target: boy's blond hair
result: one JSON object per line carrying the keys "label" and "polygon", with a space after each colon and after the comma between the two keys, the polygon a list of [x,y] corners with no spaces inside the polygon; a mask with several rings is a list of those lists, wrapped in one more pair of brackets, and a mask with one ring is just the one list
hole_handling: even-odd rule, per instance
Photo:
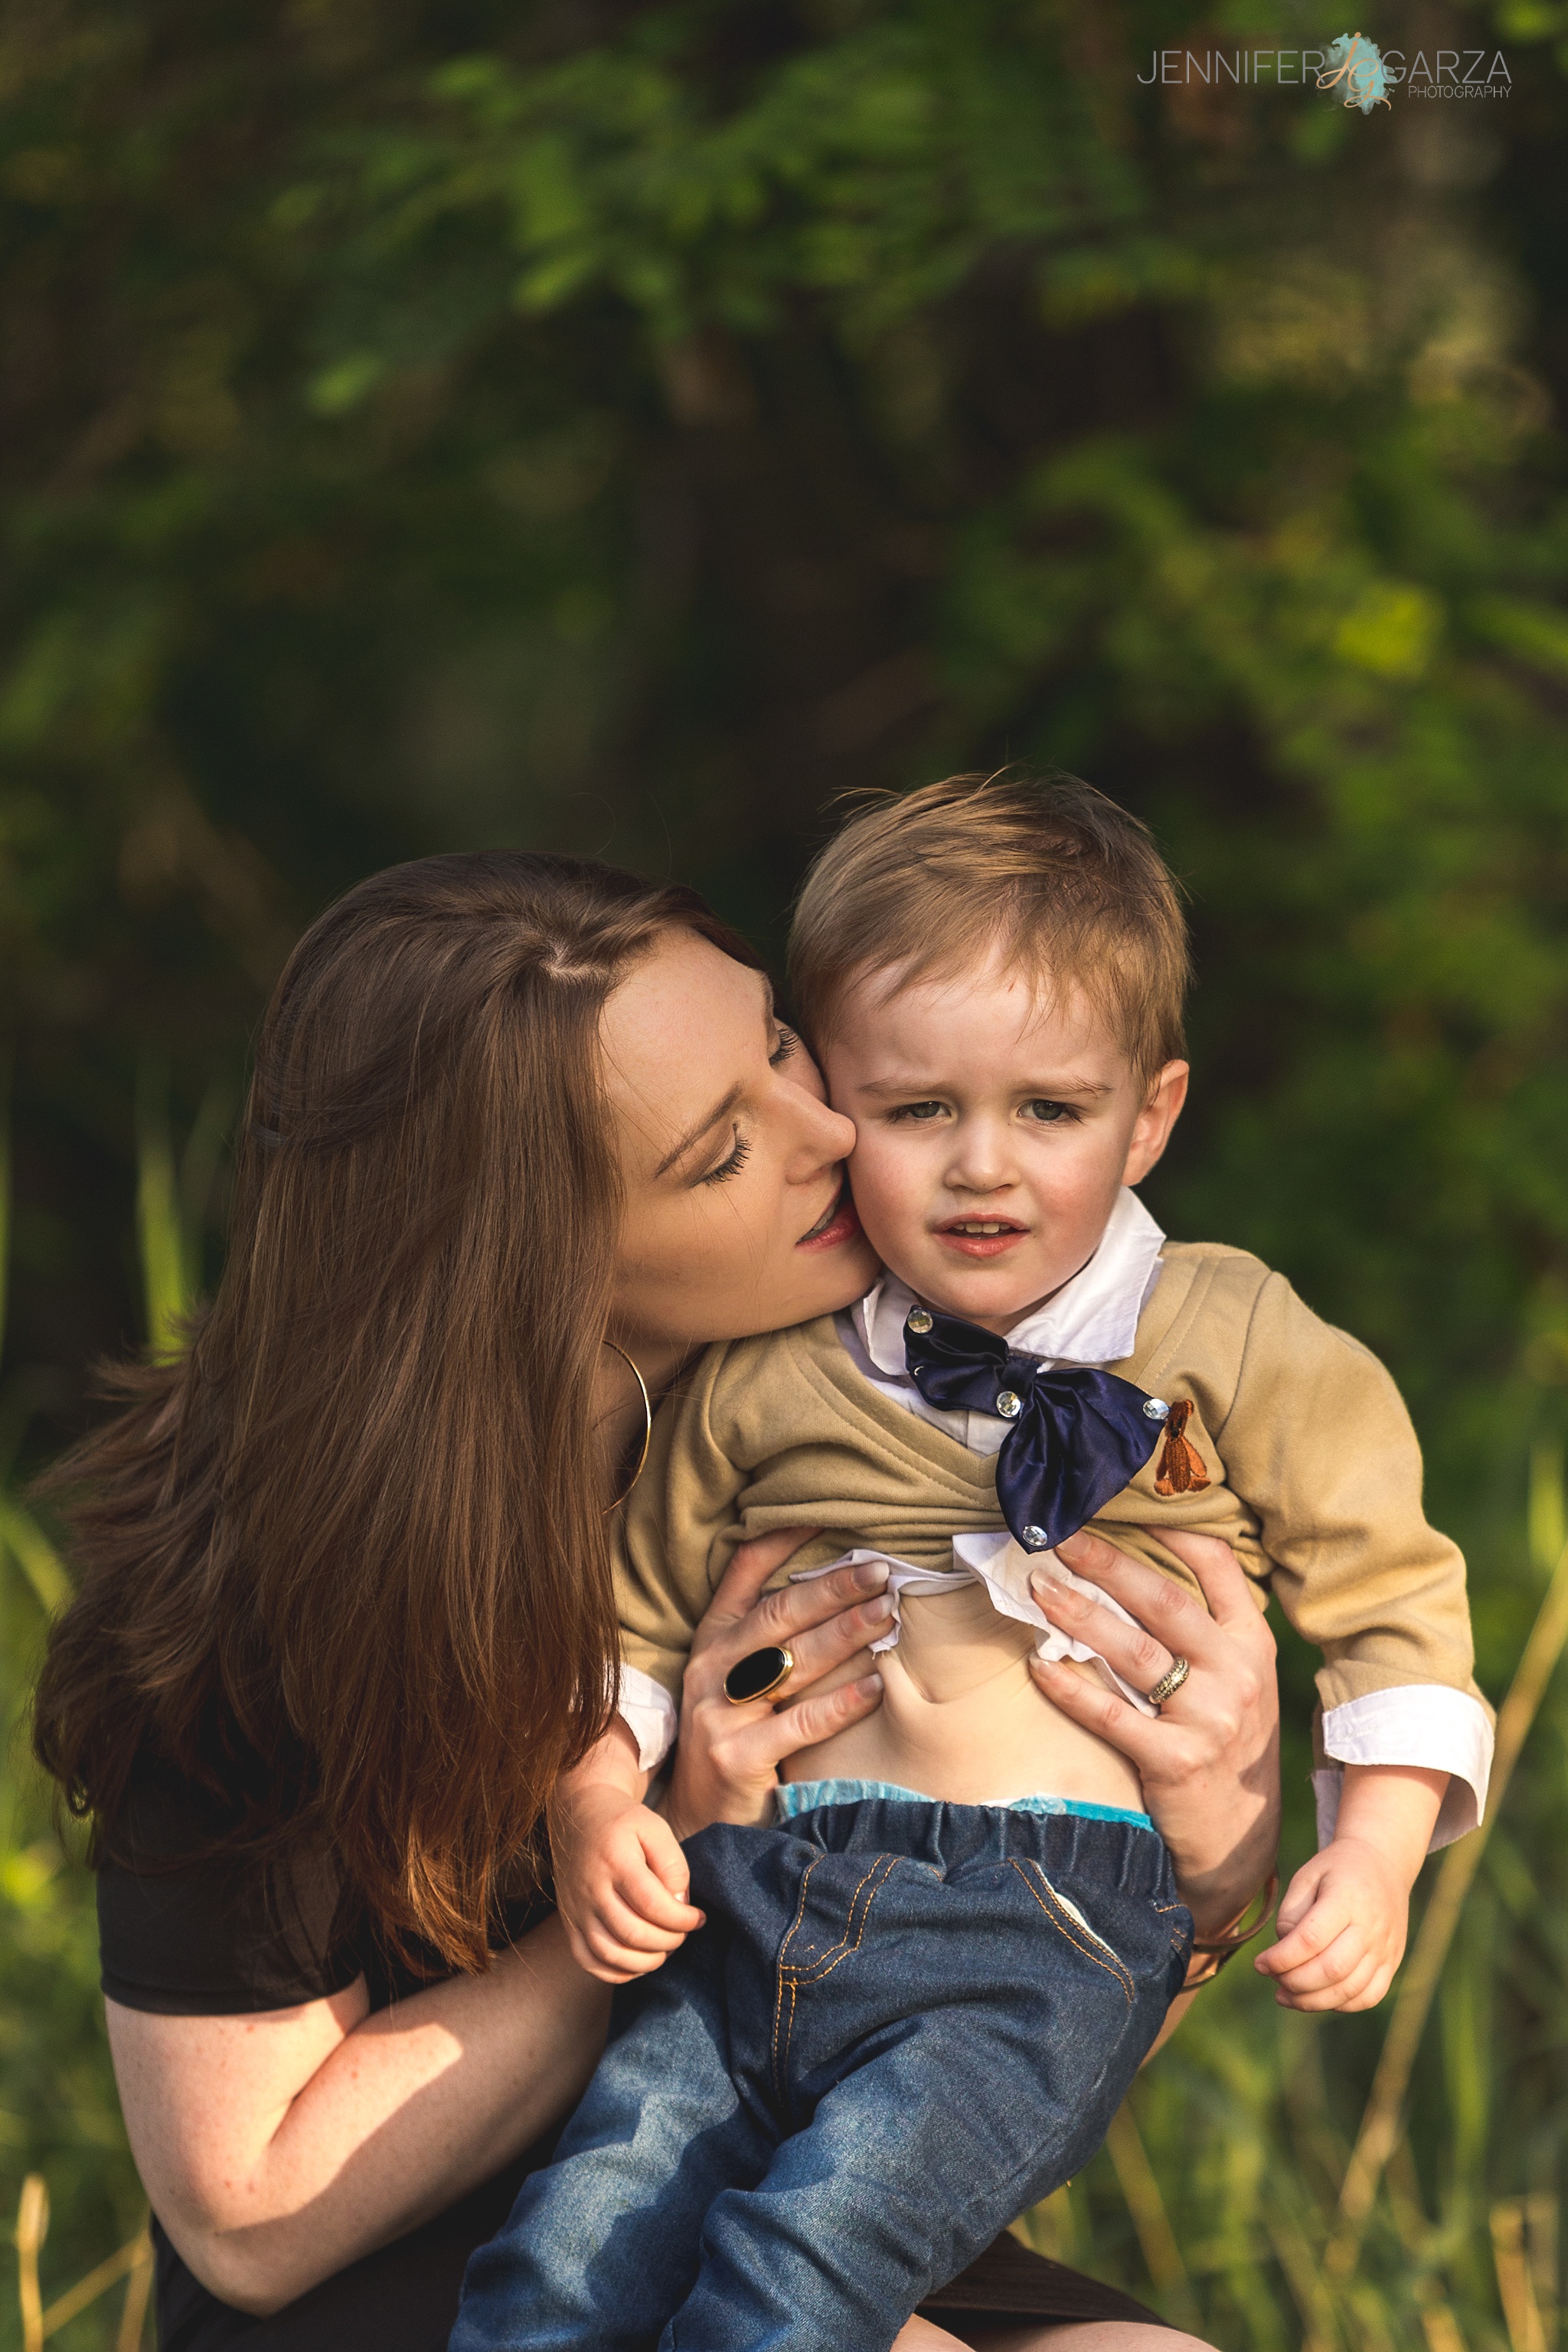
{"label": "boy's blond hair", "polygon": [[866,977],[886,975],[883,999],[921,980],[951,977],[999,950],[1050,993],[1076,983],[1111,1027],[1135,1071],[1145,1080],[1184,1053],[1183,1004],[1190,970],[1187,938],[1177,889],[1145,826],[1099,792],[1076,778],[963,774],[905,793],[879,793],[834,836],[811,867],[797,901],[787,955],[795,1005],[809,1037],[827,1039],[846,988]]}

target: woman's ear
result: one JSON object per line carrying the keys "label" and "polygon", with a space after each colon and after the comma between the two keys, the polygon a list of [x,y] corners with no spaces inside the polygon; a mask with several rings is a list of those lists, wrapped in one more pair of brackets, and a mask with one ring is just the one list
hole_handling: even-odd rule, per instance
{"label": "woman's ear", "polygon": [[1154,1078],[1132,1131],[1121,1181],[1130,1187],[1138,1184],[1160,1160],[1186,1098],[1191,1067],[1185,1061],[1174,1060],[1164,1065]]}

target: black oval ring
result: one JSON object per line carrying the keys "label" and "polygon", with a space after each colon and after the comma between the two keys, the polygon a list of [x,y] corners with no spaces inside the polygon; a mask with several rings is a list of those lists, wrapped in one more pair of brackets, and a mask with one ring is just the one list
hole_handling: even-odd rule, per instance
{"label": "black oval ring", "polygon": [[784,1645],[770,1645],[749,1654],[730,1669],[723,1685],[726,1698],[732,1704],[742,1705],[765,1697],[784,1682],[794,1670],[793,1654]]}

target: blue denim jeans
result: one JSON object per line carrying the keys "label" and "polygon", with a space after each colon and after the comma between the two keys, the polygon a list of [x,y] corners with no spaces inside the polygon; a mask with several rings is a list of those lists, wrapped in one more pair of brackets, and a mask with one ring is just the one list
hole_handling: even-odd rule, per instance
{"label": "blue denim jeans", "polygon": [[1068,2179],[1093,2155],[1183,1981],[1192,1936],[1163,1843],[1152,1830],[1120,1822],[916,1800],[827,1804],[765,1830],[715,1825],[689,1843],[692,1898],[709,1920],[660,1969],[616,1994],[608,2048],[551,2166],[528,2179],[502,2232],[469,2260],[453,2352],[852,2352],[888,2347],[921,2297],[956,2275],[1019,2213]]}

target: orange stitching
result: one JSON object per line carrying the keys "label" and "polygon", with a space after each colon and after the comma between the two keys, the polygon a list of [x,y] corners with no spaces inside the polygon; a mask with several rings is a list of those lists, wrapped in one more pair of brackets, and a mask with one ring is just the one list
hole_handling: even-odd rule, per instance
{"label": "orange stitching", "polygon": [[[773,2037],[773,2066],[775,2093],[782,2105],[784,2096],[780,2066],[779,2037],[784,1988],[786,1968],[784,1955],[802,1921],[806,1903],[809,1879],[823,1856],[819,1853],[807,1865],[802,1876],[799,1903],[795,1918],[780,1947],[775,1967],[775,2010]],[[792,2022],[793,2019],[793,1986],[792,1982]]]}
{"label": "orange stitching", "polygon": [[806,1866],[802,1875],[800,1896],[795,1917],[780,1948],[781,1958],[791,1939],[801,1925],[806,1902],[809,1879],[824,1855],[819,1852]]}
{"label": "orange stitching", "polygon": [[787,2068],[796,2008],[797,1986],[792,1976],[789,1989],[790,1998],[788,2021],[784,2032],[782,2061],[775,2087],[781,2109],[787,2104],[787,2095],[784,2083],[784,2070]]}
{"label": "orange stitching", "polygon": [[1064,1912],[1090,1937],[1091,1942],[1109,1956],[1109,1964],[1118,1970],[1131,1995],[1135,1990],[1135,1982],[1131,1973],[1121,1960],[1113,1947],[1087,1923],[1078,1921],[1063,1897],[1059,1895],[1037,1861],[1031,1859],[1030,1866],[1047,1891],[1058,1912]]}
{"label": "orange stitching", "polygon": [[[891,1867],[900,1857],[883,1854],[877,1857],[856,1888],[847,1907],[846,1929],[837,1945],[828,1948],[816,1959],[808,1963],[795,1964],[785,1961],[784,1955],[795,1932],[793,1927],[780,1949],[780,1968],[805,1980],[822,1971],[825,1965],[841,1958],[849,1948],[848,1937],[856,1908],[864,1889],[879,1869]],[[858,1933],[854,1939],[857,1947],[860,1938]]]}
{"label": "orange stitching", "polygon": [[[882,1860],[887,1865],[880,1884],[867,1896],[859,1926],[851,1943],[846,1938],[809,1971],[795,1971],[796,1981],[804,1985],[814,1985],[819,1982],[847,1957],[859,1948],[872,1904],[900,1857],[885,1855]],[[850,1906],[850,1918],[853,1918],[854,1906],[867,1882],[862,1880]]]}
{"label": "orange stitching", "polygon": [[[773,2043],[773,2067],[775,2095],[782,2108],[786,2101],[783,2068],[787,2064],[800,1986],[816,1984],[860,1946],[874,1898],[890,1875],[900,1857],[887,1854],[879,1856],[856,1887],[847,1910],[845,1937],[808,1969],[787,1964],[781,1955],[776,1969],[777,1988]],[[863,1892],[880,1869],[881,1882],[867,1897],[852,1943],[847,1933]],[[788,1979],[790,2004],[781,2051],[780,2039],[784,1979]],[[795,1926],[801,1923],[798,1912]]]}
{"label": "orange stitching", "polygon": [[[837,1946],[829,1948],[810,1968],[797,1971],[798,1980],[804,1985],[816,1982],[858,1948],[863,1939],[871,1905],[900,1859],[895,1855],[881,1855],[872,1871],[868,1872],[856,1889],[847,1911],[845,1934]],[[855,1927],[852,1939],[850,1934],[858,1906],[860,1909],[859,1926]],[[868,1895],[864,1892],[879,1870],[881,1876]]]}
{"label": "orange stitching", "polygon": [[[1114,1966],[1082,1942],[1046,1902],[1029,1881],[1023,1861],[1013,1858],[1012,1864],[1048,1920],[1084,1956],[1113,1976],[1122,1990],[1129,2007],[1133,2006],[1133,1990],[1131,1979],[1119,1962]],[[1055,1895],[1038,1865],[1034,1864],[1054,1902]]]}
{"label": "orange stitching", "polygon": [[[1058,1908],[1050,1907],[1030,1883],[1025,1873],[1025,1864],[1015,1858],[1012,1864],[1019,1873],[1029,1891],[1047,1917],[1079,1952],[1116,1978],[1131,2005],[1131,1979],[1119,1963],[1114,1965],[1080,1940],[1058,1914]],[[1048,1894],[1055,1897],[1048,1881],[1044,1881]]]}

